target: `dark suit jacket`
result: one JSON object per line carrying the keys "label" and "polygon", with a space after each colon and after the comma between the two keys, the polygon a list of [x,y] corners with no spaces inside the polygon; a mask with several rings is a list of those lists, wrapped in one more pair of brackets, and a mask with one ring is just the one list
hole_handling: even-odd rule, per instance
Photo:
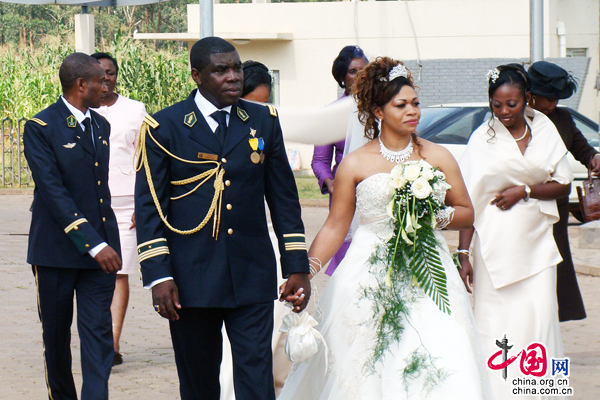
{"label": "dark suit jacket", "polygon": [[24,135],[24,150],[35,184],[27,261],[31,264],[50,267],[83,268],[100,268],[99,264],[88,254],[89,250],[104,241],[120,254],[120,245],[116,219],[111,207],[111,198],[108,185],[108,174],[110,125],[103,117],[91,110],[93,131],[95,138],[95,151],[90,143],[83,140],[83,131],[61,98],[57,102],[39,113],[25,124]]}
{"label": "dark suit jacket", "polygon": [[[586,312],[578,285],[570,249],[568,236],[569,196],[557,199],[558,210],[560,215],[560,221],[553,225],[553,233],[563,261],[557,265],[557,295],[560,321],[576,320],[586,318]],[[588,142],[581,132],[576,126],[572,117],[567,109],[556,107],[554,111],[548,116],[555,125],[567,148],[573,155],[576,160],[589,167],[591,160],[597,152]]]}
{"label": "dark suit jacket", "polygon": [[[588,141],[578,128],[577,128],[571,115],[567,109],[559,107],[556,107],[554,111],[548,115],[549,119],[554,123],[568,150],[574,157],[578,161],[588,168],[592,158],[598,153],[593,147],[589,145]],[[559,205],[568,203],[568,196],[556,200]]]}
{"label": "dark suit jacket", "polygon": [[[224,146],[220,144],[195,104],[194,92],[185,100],[153,115],[157,125],[149,131],[163,149],[147,136],[145,140],[148,162],[157,196],[170,224],[179,230],[189,230],[197,226],[205,217],[215,195],[214,176],[190,194],[177,200],[173,199],[194,189],[200,181],[177,186],[170,182],[186,179],[216,167],[217,163],[203,164],[185,162],[168,155],[166,151],[181,159],[197,162],[212,158],[218,162],[224,172],[224,184],[218,238],[213,237],[213,220],[195,234],[178,234],[167,228],[160,218],[150,191],[145,168],[139,171],[136,180],[136,217],[139,255],[141,261],[144,286],[167,276],[173,277],[179,290],[181,304],[185,307],[234,307],[272,301],[277,297],[276,262],[268,230],[264,200],[268,203],[275,232],[278,238],[283,277],[296,272],[309,272],[303,225],[296,186],[287,158],[278,118],[275,109],[241,100],[232,109]],[[264,163],[251,161],[251,133],[264,141]]]}

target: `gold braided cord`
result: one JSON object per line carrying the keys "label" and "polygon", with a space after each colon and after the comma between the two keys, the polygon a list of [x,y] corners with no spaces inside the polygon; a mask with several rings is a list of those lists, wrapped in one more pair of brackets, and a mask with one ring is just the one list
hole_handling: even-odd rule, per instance
{"label": "gold braided cord", "polygon": [[[141,127],[138,141],[136,149],[135,164],[134,164],[136,172],[141,170],[142,166],[145,169],[149,190],[160,218],[167,228],[176,233],[183,235],[187,235],[195,233],[199,231],[213,218],[213,237],[217,240],[220,222],[222,198],[222,193],[224,189],[223,177],[225,172],[221,167],[221,163],[214,161],[194,161],[183,159],[171,153],[155,139],[151,132],[149,123],[145,120]],[[164,215],[160,202],[157,196],[152,177],[147,155],[146,144],[146,138],[147,134],[153,140],[155,144],[171,157],[179,161],[190,164],[215,164],[216,167],[190,178],[178,181],[172,181],[171,184],[176,185],[182,185],[203,179],[195,188],[180,196],[170,199],[176,200],[191,194],[213,176],[215,176],[215,180],[214,184],[215,192],[208,211],[206,215],[199,225],[192,229],[188,230],[181,230],[174,227],[169,223]]]}

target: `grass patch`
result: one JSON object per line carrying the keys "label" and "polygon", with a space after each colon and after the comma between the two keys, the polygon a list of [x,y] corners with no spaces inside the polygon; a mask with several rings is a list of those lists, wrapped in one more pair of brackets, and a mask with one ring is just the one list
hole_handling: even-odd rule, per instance
{"label": "grass patch", "polygon": [[295,177],[300,199],[327,199],[327,195],[321,194],[320,189],[318,185],[318,181],[316,177]]}

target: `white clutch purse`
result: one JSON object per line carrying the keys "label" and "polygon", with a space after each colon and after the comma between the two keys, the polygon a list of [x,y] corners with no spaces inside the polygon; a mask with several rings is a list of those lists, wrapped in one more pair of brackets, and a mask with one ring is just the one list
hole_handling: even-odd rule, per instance
{"label": "white clutch purse", "polygon": [[327,364],[327,345],[324,338],[320,332],[314,328],[319,324],[313,317],[304,311],[297,313],[291,312],[283,317],[282,324],[279,331],[288,333],[285,348],[286,355],[289,360],[295,363],[301,362],[307,359],[317,353],[319,342],[322,342],[325,348],[326,366]]}

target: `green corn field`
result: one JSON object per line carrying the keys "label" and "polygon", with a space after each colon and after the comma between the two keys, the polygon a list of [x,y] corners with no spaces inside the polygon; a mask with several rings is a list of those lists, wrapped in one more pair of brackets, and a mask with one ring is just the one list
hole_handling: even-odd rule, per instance
{"label": "green corn field", "polygon": [[[70,33],[65,35],[44,37],[36,47],[10,45],[0,46],[0,137],[0,186],[9,187],[28,186],[32,184],[22,151],[22,130],[25,121],[57,100],[61,92],[58,70],[63,59],[74,51],[74,36]],[[194,87],[189,71],[187,47],[180,50],[155,50],[142,41],[136,41],[117,33],[112,41],[96,50],[107,52],[116,58],[119,64],[118,82],[116,91],[122,95],[143,102],[148,112],[152,114],[174,103],[185,99]]]}
{"label": "green corn field", "polygon": [[[63,58],[75,51],[71,34],[61,36],[48,36],[43,39],[41,45],[33,49],[28,46],[4,46],[0,48],[0,118],[8,117],[15,120],[21,117],[29,118],[55,101],[60,94],[60,85],[58,77],[58,70]],[[141,41],[136,41],[118,34],[112,42],[96,50],[107,52],[114,56],[120,64],[117,90],[120,94],[144,102],[149,113],[153,113],[186,97],[194,86],[189,73],[187,49],[170,52],[166,50],[156,51]]]}

